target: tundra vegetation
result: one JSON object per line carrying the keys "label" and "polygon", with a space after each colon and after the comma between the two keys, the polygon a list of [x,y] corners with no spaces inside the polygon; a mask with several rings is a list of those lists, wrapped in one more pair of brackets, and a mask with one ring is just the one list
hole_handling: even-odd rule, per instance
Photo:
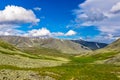
{"label": "tundra vegetation", "polygon": [[[120,53],[119,51],[108,51],[110,52],[103,50],[105,51],[100,50],[101,51],[97,51],[90,53],[85,54],[87,55],[83,55],[75,54],[77,55],[69,54],[65,54],[53,49],[42,48],[38,49],[35,48],[31,49],[28,48],[24,50],[20,50],[18,49],[14,46],[10,44],[3,41],[0,41],[0,80],[120,80],[120,63],[115,64],[111,63],[114,62],[109,60],[114,60],[115,62],[115,58],[117,54],[118,56]],[[102,51],[102,53],[100,52]]]}

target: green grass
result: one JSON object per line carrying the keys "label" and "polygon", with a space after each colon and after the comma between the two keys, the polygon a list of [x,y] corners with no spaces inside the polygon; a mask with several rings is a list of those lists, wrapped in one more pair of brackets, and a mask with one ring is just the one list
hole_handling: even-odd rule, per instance
{"label": "green grass", "polygon": [[19,70],[29,71],[29,70],[37,72],[41,75],[45,76],[49,76],[55,78],[57,80],[120,80],[120,78],[117,76],[120,76],[120,66],[109,64],[91,64],[92,62],[97,60],[109,58],[107,57],[114,55],[113,53],[108,54],[108,53],[106,54],[96,54],[91,56],[85,57],[71,57],[71,62],[70,62],[66,64],[60,65],[62,66],[51,67],[35,68],[22,68],[11,65],[0,65],[0,69],[4,69]]}
{"label": "green grass", "polygon": [[115,74],[116,72],[116,67],[119,73],[120,69],[120,67],[118,67],[110,65],[100,65],[86,64],[77,64],[79,65],[75,64],[67,64],[69,65],[65,65],[57,67],[44,69],[43,70],[56,73],[57,74],[62,75],[59,77],[57,77],[57,80],[71,80],[73,78],[75,80],[120,80],[117,78],[117,74]]}
{"label": "green grass", "polygon": [[1,40],[0,41],[0,47],[14,51],[14,50],[18,50],[16,47],[8,43]]}
{"label": "green grass", "polygon": [[44,55],[57,57],[61,57],[68,58],[74,55],[70,54],[66,54],[54,49],[45,48],[41,47],[40,48],[36,47],[30,47],[28,48],[23,48],[22,51],[26,53],[38,55]]}
{"label": "green grass", "polygon": [[40,75],[45,75],[50,76],[56,79],[57,80],[73,80],[71,79],[76,80],[118,80],[120,79],[116,76],[119,76],[120,74],[118,74],[120,71],[120,66],[111,65],[101,64],[66,64],[64,65],[55,67],[43,68],[21,68],[13,66],[3,65],[0,66],[0,69],[6,69],[19,70],[23,70],[27,71],[31,70],[32,71],[39,72]]}
{"label": "green grass", "polygon": [[103,53],[95,54],[87,56],[75,57],[70,58],[72,59],[72,62],[77,63],[91,63],[98,60],[103,60],[108,59],[113,57],[120,52],[106,52],[108,53]]}
{"label": "green grass", "polygon": [[98,60],[102,60],[114,57],[115,55],[119,53],[120,52],[114,52],[113,51],[109,52],[103,53],[92,55],[92,57],[97,59]]}
{"label": "green grass", "polygon": [[[17,57],[18,60],[21,59],[24,61],[23,59],[29,58],[31,59],[26,59],[29,61],[26,64],[27,64],[31,63],[35,59],[38,61],[35,61],[37,65],[39,61],[39,59],[43,59],[47,61],[48,60],[53,59],[54,61],[57,60],[58,57],[63,57],[61,58],[72,60],[68,62],[70,63],[65,63],[61,65],[52,67],[44,66],[46,67],[25,67],[19,66],[19,67],[13,64],[14,65],[2,64],[0,66],[0,70],[4,70],[2,69],[9,70],[7,69],[14,70],[32,71],[39,73],[39,75],[48,76],[55,78],[57,80],[120,80],[119,75],[120,77],[120,66],[115,65],[111,64],[98,64],[94,63],[95,61],[108,59],[113,57],[119,53],[117,52],[110,52],[98,54],[93,54],[93,55],[77,57],[73,55],[70,55],[64,54],[56,50],[49,49],[43,48],[29,48],[25,50],[22,50],[26,52],[24,52],[18,51],[20,50],[16,50],[10,49],[14,47],[10,46],[12,47],[7,46],[7,44],[3,44],[0,48],[0,54],[5,54],[7,56],[8,53],[10,57],[11,55],[15,57],[14,55],[17,55],[24,56],[24,58],[21,58]],[[13,58],[14,57],[10,58],[9,60]],[[31,60],[32,58],[32,61],[30,61]],[[19,61],[18,62],[19,64]]]}
{"label": "green grass", "polygon": [[65,64],[61,66],[49,68],[45,68],[41,70],[45,70],[43,72],[47,71],[55,73],[61,75],[59,76],[53,76],[58,80],[120,80],[120,78],[117,77],[120,76],[120,66],[118,66],[110,64],[90,64],[94,62],[94,61],[107,59],[112,57],[117,54],[119,53],[115,52],[108,52],[110,53],[106,53],[91,55],[91,56],[75,57],[71,57],[71,62],[67,64]]}
{"label": "green grass", "polygon": [[[13,51],[11,50],[0,47],[0,52],[3,54],[14,55],[18,55],[29,58],[36,59],[40,59],[53,60],[59,60],[57,59],[56,58],[44,55],[42,55],[38,54],[40,55],[36,54],[28,53],[22,52],[18,50]],[[57,57],[56,55],[55,57]]]}

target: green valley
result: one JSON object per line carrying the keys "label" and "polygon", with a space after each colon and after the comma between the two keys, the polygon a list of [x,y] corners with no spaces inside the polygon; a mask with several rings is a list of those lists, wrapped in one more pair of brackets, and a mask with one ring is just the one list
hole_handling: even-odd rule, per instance
{"label": "green valley", "polygon": [[[92,52],[81,54],[69,54],[63,53],[57,50],[46,48],[33,48],[19,49],[13,45],[8,43],[1,40],[0,43],[0,79],[3,80],[120,80],[120,65],[118,60],[114,61],[116,60],[110,62],[110,60],[116,59],[120,59],[115,57],[118,55],[119,55],[119,51],[115,51],[117,52],[113,51],[115,50],[107,51],[108,46],[105,48]],[[104,50],[106,52],[100,52]],[[114,62],[117,62],[115,65]]]}

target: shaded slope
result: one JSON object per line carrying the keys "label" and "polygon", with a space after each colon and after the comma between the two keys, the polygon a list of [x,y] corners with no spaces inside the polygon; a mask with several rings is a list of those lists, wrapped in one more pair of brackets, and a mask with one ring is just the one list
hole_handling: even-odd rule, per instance
{"label": "shaded slope", "polygon": [[120,65],[120,39],[119,39],[114,42],[105,47],[106,48],[99,49],[91,53],[84,55],[77,56],[77,58],[75,58],[76,63],[77,62],[86,63],[94,63],[94,62],[98,64],[98,63],[101,64],[101,63],[104,64],[104,63],[107,64],[115,64]]}
{"label": "shaded slope", "polygon": [[104,43],[95,42],[91,42],[82,40],[70,40],[77,43],[78,43],[87,47],[93,50],[94,50],[106,47],[108,45]]}
{"label": "shaded slope", "polygon": [[103,59],[105,60],[99,61],[98,62],[102,63],[115,64],[120,65],[120,39],[119,39],[115,41],[104,48],[96,51],[95,50],[94,54],[99,55],[99,54],[106,55],[107,55],[107,58]]}

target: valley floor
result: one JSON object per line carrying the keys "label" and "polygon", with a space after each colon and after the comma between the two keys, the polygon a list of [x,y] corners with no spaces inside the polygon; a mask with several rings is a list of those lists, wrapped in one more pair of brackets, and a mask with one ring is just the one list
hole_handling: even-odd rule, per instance
{"label": "valley floor", "polygon": [[119,52],[115,52],[99,53],[89,53],[85,55],[76,55],[64,54],[54,50],[48,49],[32,49],[34,50],[29,49],[26,51],[22,51],[7,43],[1,42],[0,51],[0,80],[120,80],[120,63],[119,65],[120,59]]}
{"label": "valley floor", "polygon": [[[19,56],[16,57],[15,55],[9,55],[9,57],[5,58],[5,55],[7,54],[2,54],[0,53],[2,56],[0,58],[1,59],[0,66],[0,80],[120,80],[120,67],[119,65],[107,64],[102,64],[94,63],[98,58],[96,59],[94,55],[92,58],[88,57],[69,57],[69,59],[70,61],[64,61],[52,60],[52,63],[51,60],[42,59],[31,59],[29,58],[23,62],[20,61],[20,57],[21,58],[25,59],[24,58]],[[108,55],[106,56],[103,55],[98,57],[102,57],[103,59],[108,57]],[[12,58],[16,60],[11,62],[10,61]],[[46,62],[50,62],[50,63],[46,65]],[[4,59],[7,60],[5,63]],[[52,65],[54,66],[49,66]],[[65,59],[67,60],[67,58]],[[18,62],[17,60],[18,58]],[[34,61],[32,62],[30,61]],[[34,62],[35,61],[35,64]],[[9,63],[6,63],[7,62]],[[13,64],[14,63],[16,64]]]}

